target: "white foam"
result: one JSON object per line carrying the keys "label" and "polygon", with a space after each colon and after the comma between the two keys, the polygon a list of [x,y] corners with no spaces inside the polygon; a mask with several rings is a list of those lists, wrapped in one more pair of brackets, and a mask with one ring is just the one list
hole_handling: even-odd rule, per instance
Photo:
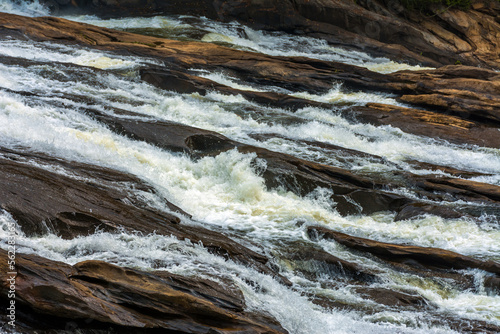
{"label": "white foam", "polygon": [[48,8],[40,3],[39,0],[33,0],[29,1],[25,0],[2,0],[0,3],[0,12],[2,12],[19,15],[35,17],[40,16],[46,16],[50,14]]}

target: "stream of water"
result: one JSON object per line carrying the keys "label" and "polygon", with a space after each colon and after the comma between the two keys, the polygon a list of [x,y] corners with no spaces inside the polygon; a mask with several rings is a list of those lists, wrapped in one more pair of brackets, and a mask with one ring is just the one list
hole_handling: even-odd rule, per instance
{"label": "stream of water", "polygon": [[[239,96],[180,94],[160,90],[139,80],[137,69],[144,64],[158,64],[156,60],[119,56],[101,51],[30,41],[0,40],[0,144],[5,147],[21,147],[69,160],[109,167],[133,174],[150,184],[163,196],[194,216],[183,219],[185,224],[195,224],[199,221],[218,229],[222,228],[266,249],[268,253],[279,252],[283,241],[310,242],[305,235],[306,225],[318,224],[346,233],[376,240],[442,248],[484,259],[500,261],[500,230],[497,222],[485,215],[482,220],[460,219],[445,219],[433,216],[395,222],[393,213],[342,217],[334,209],[327,190],[318,189],[304,198],[282,190],[267,190],[254,155],[231,151],[197,160],[119,135],[81,111],[88,106],[111,115],[114,107],[148,116],[215,131],[235,140],[362,173],[380,173],[398,170],[421,173],[405,161],[416,160],[485,173],[478,181],[500,185],[500,149],[456,145],[410,134],[389,126],[380,127],[350,122],[340,112],[345,103],[363,105],[370,102],[398,104],[391,95],[346,90],[337,84],[326,94],[316,96],[303,92],[295,95],[338,105],[338,111],[308,107],[295,112],[259,106],[260,114],[241,112],[247,107],[258,107]],[[21,232],[18,241],[19,251],[73,264],[84,260],[97,259],[145,270],[162,269],[188,276],[229,278],[243,291],[248,309],[269,313],[292,333],[454,333],[446,322],[435,322],[434,318],[457,318],[479,320],[500,326],[500,297],[487,294],[481,287],[485,272],[467,271],[477,279],[478,291],[464,291],[448,283],[397,272],[366,257],[356,256],[333,242],[321,240],[320,247],[335,256],[379,271],[382,280],[377,287],[419,294],[432,302],[432,311],[409,310],[381,306],[361,296],[351,284],[339,282],[328,284],[328,277],[311,280],[298,274],[286,263],[275,260],[282,273],[295,284],[293,289],[281,285],[270,277],[209,253],[199,245],[164,236],[102,233],[66,241],[52,234],[41,237],[26,237]],[[345,62],[385,73],[418,68],[329,46],[321,40],[253,30],[235,23],[224,24],[201,18],[185,17],[164,17],[103,20],[89,16],[69,17],[69,19],[111,28],[183,40],[199,40],[272,55],[299,56]],[[341,146],[384,157],[385,164],[364,157],[353,157],[350,161],[341,160],[306,143],[312,140]],[[360,308],[372,308],[372,312],[329,310],[313,303],[308,296],[329,297]],[[38,4],[20,5],[13,1],[3,1],[0,11],[32,16],[47,15],[46,10]],[[249,86],[223,74],[206,72],[203,76],[239,89],[268,91],[269,87]],[[5,228],[13,218],[3,210],[0,214],[0,247],[6,248],[7,232]],[[256,141],[250,134],[282,134],[263,141]],[[14,56],[29,64],[23,67],[3,60]],[[151,195],[151,205],[166,211],[160,200]],[[32,92],[35,96],[25,96],[19,92]],[[261,289],[256,289],[249,281],[257,282]],[[442,173],[426,169],[425,173]]]}

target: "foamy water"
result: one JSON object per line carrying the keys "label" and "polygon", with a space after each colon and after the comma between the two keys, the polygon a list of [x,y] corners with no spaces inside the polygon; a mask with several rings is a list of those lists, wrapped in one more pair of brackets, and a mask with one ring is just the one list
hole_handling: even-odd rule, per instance
{"label": "foamy water", "polygon": [[[82,112],[87,107],[111,114],[114,107],[138,113],[137,119],[152,118],[177,122],[219,132],[233,139],[304,158],[362,172],[376,173],[399,170],[422,173],[404,162],[412,159],[491,174],[474,180],[500,185],[500,149],[461,146],[405,133],[396,128],[353,123],[343,117],[341,111],[345,103],[361,105],[371,102],[397,104],[391,95],[344,91],[339,84],[322,96],[295,92],[296,96],[334,104],[333,110],[307,107],[296,112],[258,106],[239,96],[227,96],[213,92],[204,97],[194,94],[183,95],[162,91],[140,81],[136,71],[141,65],[161,65],[150,59],[119,56],[104,52],[36,42],[8,40],[0,41],[0,87],[11,91],[0,90],[0,144],[5,147],[23,147],[65,159],[114,168],[137,176],[158,190],[158,196],[143,194],[156,209],[167,211],[162,201],[164,197],[193,215],[193,220],[183,217],[183,224],[204,223],[206,227],[227,230],[266,249],[271,254],[282,251],[282,242],[310,242],[304,234],[308,225],[322,225],[341,232],[382,241],[442,248],[485,259],[500,260],[500,232],[498,224],[487,219],[444,219],[430,215],[417,219],[395,222],[393,213],[343,217],[338,214],[327,190],[318,189],[304,198],[283,190],[266,188],[262,174],[267,165],[252,154],[242,154],[235,150],[197,160],[119,135]],[[334,287],[322,286],[328,277],[314,281],[297,274],[289,264],[274,259],[283,274],[295,284],[293,289],[282,286],[270,277],[209,253],[200,245],[163,236],[126,233],[101,233],[69,240],[50,234],[40,237],[28,237],[18,231],[18,250],[73,264],[84,260],[97,259],[144,270],[161,269],[188,276],[230,279],[243,291],[249,310],[263,311],[273,315],[290,333],[455,333],[445,324],[432,323],[426,311],[384,308],[361,296],[351,285],[340,282]],[[409,67],[388,61],[329,47],[320,40],[255,31],[235,24],[222,24],[203,19],[198,20],[199,28],[187,23],[185,18],[120,19],[103,21],[93,17],[78,17],[81,21],[119,29],[174,29],[179,34],[186,30],[201,29],[204,42],[222,42],[272,55],[304,56],[347,62],[383,71],[391,71]],[[437,316],[480,320],[500,325],[500,297],[488,294],[481,285],[486,273],[479,271],[463,272],[475,277],[477,291],[463,291],[449,283],[398,272],[372,259],[352,253],[333,242],[322,240],[317,245],[333,255],[379,272],[382,280],[372,286],[418,294],[429,299]],[[348,165],[326,151],[295,140],[311,140],[338,145],[383,157],[387,163],[374,162],[360,156]],[[355,311],[326,310],[312,303],[308,296],[324,296],[353,305],[372,307],[376,310],[371,314]],[[223,74],[205,72],[204,77],[238,89],[264,91],[271,88],[245,84]],[[15,7],[10,1],[0,4],[0,10],[43,13],[35,1],[30,7]],[[0,214],[0,247],[5,248],[6,226],[14,220],[3,210]],[[41,62],[28,66],[5,65],[1,58],[6,56]],[[255,133],[281,135],[259,142],[250,137]],[[259,108],[260,114],[240,113],[241,107]],[[69,175],[70,171],[37,164],[54,172]],[[34,92],[38,97],[26,97],[14,91]],[[412,189],[401,189],[405,194],[412,196]],[[257,289],[247,282],[255,282],[263,289]],[[465,203],[447,203],[451,207]]]}

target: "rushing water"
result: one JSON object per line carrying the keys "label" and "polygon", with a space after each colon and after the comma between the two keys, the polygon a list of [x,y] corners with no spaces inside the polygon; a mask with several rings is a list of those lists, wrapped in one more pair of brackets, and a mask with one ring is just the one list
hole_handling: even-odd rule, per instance
{"label": "rushing water", "polygon": [[[308,107],[293,113],[287,110],[259,107],[259,115],[240,111],[257,106],[238,96],[185,94],[181,95],[159,90],[139,80],[137,70],[144,64],[158,64],[154,59],[123,57],[100,51],[30,41],[2,40],[0,46],[0,144],[5,147],[23,147],[66,159],[110,167],[136,175],[155,187],[158,193],[193,215],[193,220],[183,218],[186,224],[206,223],[208,227],[225,229],[266,249],[270,254],[279,253],[283,241],[311,242],[305,237],[306,225],[319,224],[340,231],[377,240],[443,248],[485,259],[500,260],[500,229],[488,215],[478,222],[467,219],[444,219],[434,216],[396,222],[390,213],[343,217],[334,210],[327,191],[320,189],[303,198],[283,190],[267,190],[260,172],[265,166],[255,162],[255,155],[231,151],[196,161],[117,134],[82,112],[87,106],[112,115],[113,108],[126,109],[147,117],[173,121],[218,132],[236,140],[362,173],[379,173],[402,170],[418,173],[439,173],[415,169],[405,161],[416,160],[486,173],[479,181],[500,185],[500,149],[453,145],[446,142],[408,134],[389,126],[378,127],[350,122],[341,116],[344,103],[364,105],[369,102],[397,104],[391,95],[346,91],[338,84],[323,96],[296,92],[296,96],[337,104],[338,111]],[[475,276],[477,291],[464,291],[446,283],[397,272],[365,257],[356,256],[332,242],[320,241],[320,247],[336,256],[378,271],[382,280],[373,286],[418,294],[428,299],[433,305],[432,311],[402,310],[382,306],[363,298],[350,284],[328,284],[328,278],[310,279],[294,273],[289,264],[275,260],[282,273],[294,283],[294,289],[285,288],[270,277],[211,254],[199,245],[165,236],[101,233],[66,241],[52,234],[41,237],[28,237],[19,232],[19,251],[73,264],[87,259],[96,259],[147,270],[154,268],[190,276],[230,278],[243,292],[249,309],[271,313],[290,333],[453,333],[446,323],[437,323],[431,319],[462,317],[500,325],[500,297],[487,294],[481,286],[485,273],[480,271],[463,272]],[[165,17],[105,20],[81,15],[72,19],[106,27],[185,40],[199,40],[274,55],[295,55],[346,62],[382,72],[418,68],[331,47],[319,40],[253,30],[234,23],[224,24],[194,17]],[[354,157],[348,161],[337,159],[326,151],[312,147],[305,140],[315,140],[382,156],[385,163],[364,157]],[[30,5],[17,5],[15,1],[3,1],[0,11],[36,16],[48,14],[36,1]],[[353,311],[328,310],[312,303],[307,296],[329,297],[355,307]],[[248,86],[222,74],[206,72],[200,75],[239,89],[266,91],[268,87]],[[280,134],[262,142],[253,140],[251,134]],[[0,212],[0,226],[6,227],[13,218],[6,212]],[[166,210],[153,195],[140,194],[161,210]],[[15,57],[28,66],[12,65],[6,57]],[[1,240],[6,240],[6,230],[0,229]],[[37,95],[27,97],[19,92],[31,92]],[[259,290],[247,282],[258,282]],[[355,311],[364,308],[371,308],[372,312]]]}

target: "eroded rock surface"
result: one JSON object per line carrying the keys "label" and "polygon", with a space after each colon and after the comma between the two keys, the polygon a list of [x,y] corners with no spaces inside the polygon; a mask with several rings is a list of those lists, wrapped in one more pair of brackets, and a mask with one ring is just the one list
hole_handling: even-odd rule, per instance
{"label": "eroded rock surface", "polygon": [[53,13],[91,13],[102,17],[145,16],[163,14],[183,14],[201,16],[224,21],[236,20],[257,29],[275,30],[321,38],[334,45],[370,53],[375,56],[384,56],[395,60],[434,65],[446,65],[458,62],[469,65],[481,65],[496,68],[500,66],[498,55],[500,51],[497,41],[500,37],[500,24],[497,19],[500,12],[500,5],[494,0],[472,0],[472,8],[466,10],[435,5],[426,7],[425,10],[406,10],[400,1],[376,0],[347,1],[335,0],[271,0],[267,1],[253,0],[226,1],[222,0],[198,0],[178,1],[148,0],[146,4],[139,0],[115,1],[67,0],[44,0],[52,5]]}
{"label": "eroded rock surface", "polygon": [[413,246],[391,244],[352,236],[342,233],[333,231],[322,227],[309,227],[308,232],[309,236],[313,238],[322,238],[334,240],[340,244],[352,249],[370,253],[390,261],[399,262],[408,262],[415,261],[423,266],[433,268],[460,269],[477,268],[500,276],[500,264],[493,261],[483,261],[479,260],[453,252],[436,248]]}
{"label": "eroded rock surface", "polygon": [[[73,266],[32,255],[17,254],[16,259],[17,270],[16,287],[16,295],[19,329],[30,328],[34,320],[36,328],[43,330],[68,329],[68,324],[73,329],[78,328],[89,333],[93,330],[145,333],[162,330],[180,333],[285,333],[285,329],[269,327],[247,317],[243,311],[244,299],[240,291],[233,287],[224,287],[210,281],[183,277],[165,272],[146,272],[117,266],[100,261],[84,261]],[[0,269],[2,281],[0,288],[2,304],[7,302],[6,298],[8,289],[5,276],[8,271],[7,264],[7,252],[0,249]]]}

